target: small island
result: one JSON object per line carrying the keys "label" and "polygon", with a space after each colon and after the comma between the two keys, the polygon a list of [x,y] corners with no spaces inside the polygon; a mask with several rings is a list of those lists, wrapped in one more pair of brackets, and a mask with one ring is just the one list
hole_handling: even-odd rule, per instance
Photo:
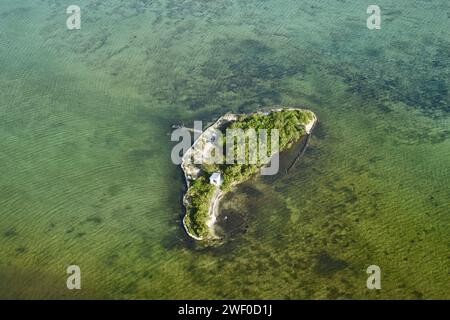
{"label": "small island", "polygon": [[[217,218],[220,199],[235,186],[247,180],[258,173],[268,163],[261,163],[259,157],[257,163],[252,162],[242,163],[230,163],[224,160],[222,164],[203,162],[194,160],[211,154],[211,146],[218,131],[224,134],[229,129],[240,129],[244,130],[253,129],[258,133],[261,129],[267,130],[270,137],[271,130],[276,129],[279,135],[278,148],[279,152],[287,150],[304,137],[310,134],[317,121],[317,117],[312,111],[295,108],[280,108],[262,112],[257,112],[250,114],[227,114],[221,117],[202,132],[183,156],[181,167],[184,172],[187,188],[183,201],[186,211],[183,221],[184,228],[189,236],[194,239],[211,241],[217,239],[214,226]],[[224,149],[226,143],[226,137],[220,143]],[[268,156],[273,155],[269,145]],[[250,145],[246,145],[245,149],[247,152]],[[248,155],[246,151],[246,160],[248,160]]]}

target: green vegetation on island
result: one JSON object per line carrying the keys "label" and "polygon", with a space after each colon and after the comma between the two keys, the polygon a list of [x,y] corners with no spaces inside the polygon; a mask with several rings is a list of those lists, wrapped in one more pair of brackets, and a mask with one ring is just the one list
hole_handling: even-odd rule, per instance
{"label": "green vegetation on island", "polygon": [[[261,163],[259,155],[256,164],[251,164],[248,158],[249,154],[249,146],[247,141],[245,149],[246,163],[236,163],[226,164],[225,156],[222,164],[198,164],[199,176],[191,181],[185,196],[186,215],[184,219],[184,226],[190,236],[200,240],[214,238],[213,232],[210,221],[214,212],[213,206],[221,194],[230,191],[232,187],[247,180],[258,172],[266,163]],[[294,144],[307,134],[317,119],[312,111],[301,109],[279,109],[264,113],[260,112],[246,115],[239,115],[236,120],[218,129],[225,135],[221,144],[225,150],[226,144],[225,134],[227,129],[241,129],[245,132],[250,129],[254,129],[259,138],[259,130],[266,129],[269,142],[272,130],[277,128],[279,136],[279,152],[289,149]],[[214,172],[219,172],[223,178],[223,183],[216,185],[210,183],[210,177]],[[267,147],[267,156],[271,155],[270,142]],[[234,148],[236,153],[236,144]]]}

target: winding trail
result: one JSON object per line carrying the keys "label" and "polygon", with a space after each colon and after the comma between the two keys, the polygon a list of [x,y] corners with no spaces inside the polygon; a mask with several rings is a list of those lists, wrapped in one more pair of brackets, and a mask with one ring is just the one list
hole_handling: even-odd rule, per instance
{"label": "winding trail", "polygon": [[[185,177],[186,187],[189,188],[191,182],[197,178],[201,171],[201,159],[205,160],[205,155],[210,154],[207,147],[214,131],[222,126],[225,122],[233,122],[238,119],[238,115],[229,113],[221,117],[215,122],[201,133],[198,138],[183,156],[181,166]],[[218,211],[221,198],[226,194],[217,186],[211,199],[208,212],[209,218],[207,222],[207,226],[209,230],[210,236],[207,238],[214,239],[218,238],[215,232],[215,226],[219,212]],[[315,126],[318,120],[315,114],[313,113],[313,119],[309,122],[303,125],[307,136],[307,143],[298,158],[304,153],[310,137],[311,133]],[[188,206],[187,191],[183,198],[183,203],[186,209],[186,213],[183,219],[183,225],[185,230],[190,237],[196,240],[204,240],[203,238],[192,234],[186,224],[187,211]],[[303,110],[305,109],[291,108],[286,108],[284,109],[274,109],[269,112],[278,112],[284,110]]]}

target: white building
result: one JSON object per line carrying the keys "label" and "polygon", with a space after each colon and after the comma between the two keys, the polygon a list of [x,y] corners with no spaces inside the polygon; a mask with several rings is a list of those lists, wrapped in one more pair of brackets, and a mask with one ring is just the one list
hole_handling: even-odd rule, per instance
{"label": "white building", "polygon": [[210,177],[210,184],[218,186],[221,186],[223,182],[223,177],[221,173],[219,172],[214,172]]}

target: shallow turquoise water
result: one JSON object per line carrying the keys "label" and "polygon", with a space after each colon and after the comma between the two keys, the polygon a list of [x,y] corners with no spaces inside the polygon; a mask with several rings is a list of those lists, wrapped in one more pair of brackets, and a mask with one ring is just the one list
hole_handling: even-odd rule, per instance
{"label": "shallow turquoise water", "polygon": [[[0,218],[0,298],[288,298],[292,299],[393,298],[449,298],[450,257],[449,252],[450,155],[449,86],[450,65],[449,6],[448,1],[378,1],[382,11],[382,30],[370,31],[366,26],[368,1],[139,1],[82,1],[82,30],[66,31],[66,3],[58,1],[3,1],[0,5]],[[242,186],[223,203],[222,211],[238,218],[241,231],[220,248],[204,248],[188,239],[181,228],[183,183],[181,171],[169,161],[172,146],[168,134],[173,123],[207,122],[228,111],[245,112],[272,105],[307,106],[321,118],[306,154],[287,175],[257,179]],[[82,291],[75,292],[66,290],[66,266],[77,263],[82,271]],[[382,291],[367,291],[365,269],[374,263],[382,269]]]}

